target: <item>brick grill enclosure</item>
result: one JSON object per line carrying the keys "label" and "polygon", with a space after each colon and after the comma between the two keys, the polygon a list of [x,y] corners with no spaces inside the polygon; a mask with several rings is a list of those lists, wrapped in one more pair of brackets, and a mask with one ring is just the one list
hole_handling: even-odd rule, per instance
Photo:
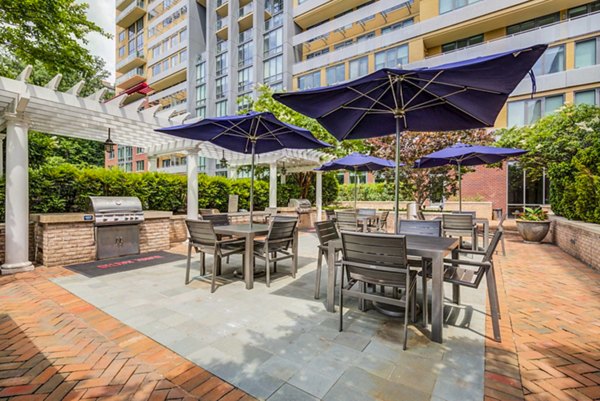
{"label": "brick grill enclosure", "polygon": [[595,269],[600,271],[600,225],[596,224],[573,221],[560,217],[554,216],[550,218],[553,222],[552,227],[553,242],[566,252]]}

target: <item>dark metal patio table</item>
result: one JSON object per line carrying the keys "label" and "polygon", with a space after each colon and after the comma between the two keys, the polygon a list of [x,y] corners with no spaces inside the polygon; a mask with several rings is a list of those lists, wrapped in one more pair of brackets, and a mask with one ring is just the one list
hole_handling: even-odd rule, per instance
{"label": "dark metal patio table", "polygon": [[[254,247],[254,237],[268,234],[269,230],[269,225],[263,224],[233,224],[231,225],[217,226],[213,227],[216,234],[227,235],[244,238],[245,240],[245,262],[243,270],[246,289],[253,289],[254,276],[253,272],[254,268],[254,259],[253,255]],[[298,239],[298,230],[295,229],[293,245],[293,250],[297,255]],[[297,263],[297,258],[295,258],[293,263]],[[294,265],[294,269],[298,268]]]}
{"label": "dark metal patio table", "polygon": [[[435,237],[415,235],[406,235],[407,243],[407,251],[410,256],[416,256],[432,260],[432,288],[431,339],[436,342],[442,343],[443,339],[443,315],[444,293],[443,266],[443,259],[454,251],[458,249],[459,241],[455,238]],[[326,309],[330,312],[335,312],[335,307],[334,300],[336,279],[335,258],[335,251],[343,249],[341,239],[328,241],[328,258],[327,262],[328,268],[327,297]]]}

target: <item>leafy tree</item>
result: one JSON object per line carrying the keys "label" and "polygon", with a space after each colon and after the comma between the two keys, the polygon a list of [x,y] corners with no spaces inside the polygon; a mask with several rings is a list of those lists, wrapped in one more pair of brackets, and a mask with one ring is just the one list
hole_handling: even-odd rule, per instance
{"label": "leafy tree", "polygon": [[[493,142],[492,134],[484,130],[468,130],[464,131],[434,132],[404,132],[400,137],[400,162],[406,165],[400,168],[400,198],[414,200],[421,208],[428,199],[446,197],[456,194],[458,186],[457,176],[454,172],[455,168],[451,166],[446,166],[429,169],[413,169],[414,162],[420,157],[460,142],[471,144],[488,144]],[[370,144],[375,150],[374,154],[379,157],[391,160],[395,160],[395,136],[388,136],[369,139]],[[394,170],[389,170],[383,173],[387,176],[388,182],[393,182]],[[462,167],[461,172],[465,172],[469,170]]]}
{"label": "leafy tree", "polygon": [[600,107],[587,105],[565,105],[556,112],[541,119],[535,125],[503,129],[495,132],[500,135],[498,146],[517,147],[530,151],[519,158],[521,166],[527,169],[528,175],[535,177],[540,176],[545,168],[550,181],[550,202],[554,213],[571,219],[600,223]]}

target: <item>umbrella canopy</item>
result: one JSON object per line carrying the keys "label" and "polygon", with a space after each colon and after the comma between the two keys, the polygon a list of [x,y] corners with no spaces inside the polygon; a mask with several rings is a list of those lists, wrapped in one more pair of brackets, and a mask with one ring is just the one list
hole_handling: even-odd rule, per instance
{"label": "umbrella canopy", "polygon": [[[486,127],[492,126],[509,95],[530,70],[548,46],[536,45],[530,47],[436,67],[411,70],[385,68],[358,79],[330,87],[307,90],[294,93],[281,93],[273,95],[275,99],[301,113],[316,119],[337,139],[357,139],[396,134],[396,162],[399,156],[399,136],[401,131],[445,131]],[[395,219],[398,224],[398,167],[396,167]]]}
{"label": "umbrella canopy", "polygon": [[504,148],[458,143],[441,150],[422,157],[415,162],[415,168],[428,168],[449,165],[456,165],[458,170],[459,186],[459,211],[462,211],[462,180],[460,166],[471,166],[497,163],[507,158],[521,155],[528,152],[526,150],[510,148]]}
{"label": "umbrella canopy", "polygon": [[354,171],[355,180],[354,199],[354,205],[356,209],[357,197],[357,190],[358,186],[357,179],[357,171],[375,171],[387,168],[394,168],[396,164],[392,161],[371,156],[356,152],[342,158],[333,160],[324,164],[315,170],[318,171],[347,170]]}
{"label": "umbrella canopy", "polygon": [[288,148],[295,149],[312,149],[332,146],[315,138],[310,131],[278,120],[271,112],[250,112],[243,115],[228,116],[211,118],[206,118],[194,123],[157,129],[157,131],[183,138],[201,141],[207,141],[224,148],[237,152],[252,155],[251,170],[250,209],[250,221],[252,225],[253,215],[253,194],[255,155]]}

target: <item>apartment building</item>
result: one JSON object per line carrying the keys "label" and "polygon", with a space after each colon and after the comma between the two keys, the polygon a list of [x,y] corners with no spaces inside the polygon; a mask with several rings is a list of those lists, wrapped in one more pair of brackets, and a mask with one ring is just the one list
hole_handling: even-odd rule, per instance
{"label": "apartment building", "polygon": [[[243,107],[244,97],[255,95],[255,84],[264,82],[278,89],[297,90],[329,85],[360,77],[383,67],[415,68],[436,65],[504,51],[539,43],[548,43],[550,47],[535,67],[537,92],[531,98],[531,82],[526,78],[512,95],[496,122],[496,127],[530,124],[567,102],[600,104],[600,1],[577,0],[198,0],[117,0],[117,89],[132,90],[137,85],[148,85],[153,91],[148,97],[148,104],[161,103],[164,108],[201,117],[233,114]],[[487,169],[466,175],[464,189],[466,197],[482,197],[492,199],[495,207],[512,210],[524,204],[533,205],[547,203],[548,183],[544,180],[532,180],[514,163],[492,178],[503,190],[491,195],[482,188],[480,174],[486,174]],[[181,154],[159,155],[157,167],[182,165]],[[200,161],[207,173],[226,174],[226,170],[216,159]],[[106,164],[134,165],[135,149],[121,159],[117,156]],[[361,182],[373,179],[360,176]]]}

